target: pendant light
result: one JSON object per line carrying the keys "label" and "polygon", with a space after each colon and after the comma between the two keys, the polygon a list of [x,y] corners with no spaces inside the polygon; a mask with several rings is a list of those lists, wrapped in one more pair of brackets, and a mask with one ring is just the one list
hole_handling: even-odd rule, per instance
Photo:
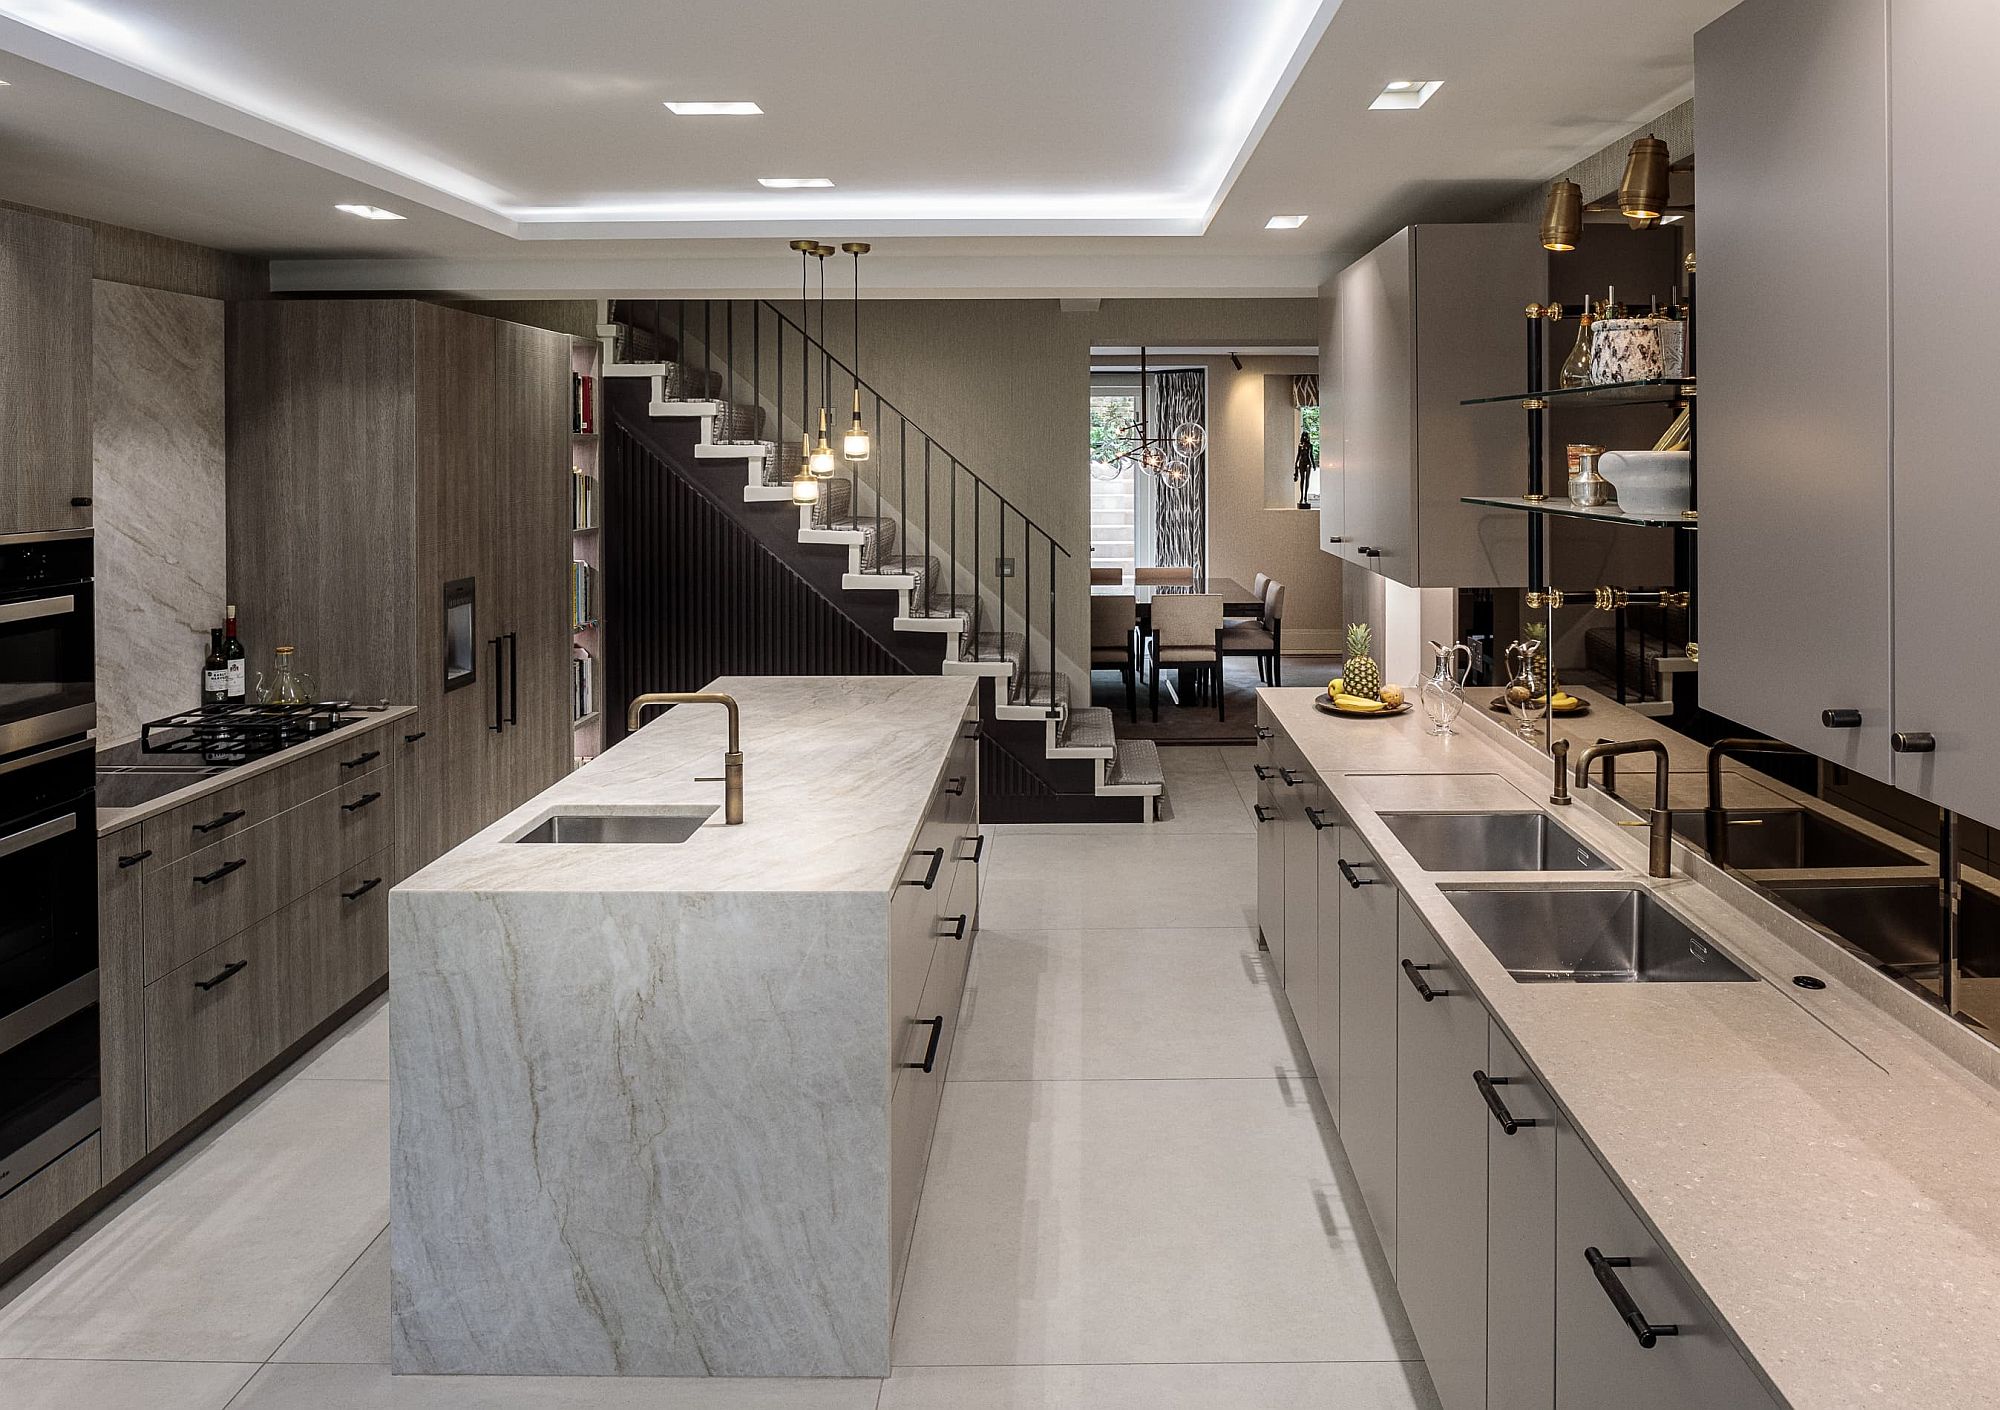
{"label": "pendant light", "polygon": [[1618,194],[1619,211],[1631,220],[1656,220],[1665,213],[1669,198],[1669,155],[1666,143],[1650,135],[1636,140],[1630,150]]}
{"label": "pendant light", "polygon": [[1541,242],[1544,248],[1552,252],[1567,252],[1575,249],[1581,236],[1582,214],[1581,188],[1573,181],[1562,179],[1554,182],[1549,189],[1541,226]]}
{"label": "pendant light", "polygon": [[836,252],[833,246],[814,243],[810,251],[819,261],[820,342],[822,353],[821,403],[819,410],[819,434],[817,444],[812,447],[809,460],[809,470],[814,477],[824,479],[832,476],[836,468],[835,454],[829,440],[830,409],[827,403],[831,369],[830,354],[826,346],[827,327],[825,293],[825,260]]}
{"label": "pendant light", "polygon": [[[811,468],[812,454],[808,427],[811,419],[811,354],[808,346],[802,359],[801,424],[801,457],[797,473],[791,484],[792,500],[795,504],[812,505],[819,501],[819,487]],[[796,239],[790,242],[790,247],[801,254],[801,324],[810,327],[809,273],[808,258],[817,247],[816,241]]]}
{"label": "pendant light", "polygon": [[867,461],[871,454],[871,439],[863,423],[861,408],[861,390],[859,380],[859,259],[872,248],[867,242],[846,242],[839,248],[852,256],[854,273],[853,328],[854,345],[852,370],[854,379],[853,396],[853,420],[844,438],[842,451],[844,458],[851,462]]}

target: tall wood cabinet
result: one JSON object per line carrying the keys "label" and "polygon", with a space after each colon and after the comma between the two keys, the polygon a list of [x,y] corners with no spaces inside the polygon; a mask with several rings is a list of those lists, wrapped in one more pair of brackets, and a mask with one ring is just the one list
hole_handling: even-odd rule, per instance
{"label": "tall wood cabinet", "polygon": [[[568,337],[413,300],[298,300],[232,307],[229,335],[229,577],[231,598],[244,605],[246,644],[254,673],[277,644],[292,644],[324,694],[416,704],[420,716],[395,742],[409,783],[399,807],[400,869],[406,875],[560,777],[570,765],[566,591],[568,544]],[[448,628],[447,593],[470,599]]]}
{"label": "tall wood cabinet", "polygon": [[92,523],[92,434],[90,414],[93,306],[91,233],[80,226],[0,209],[0,381],[0,466],[0,535],[88,528]]}

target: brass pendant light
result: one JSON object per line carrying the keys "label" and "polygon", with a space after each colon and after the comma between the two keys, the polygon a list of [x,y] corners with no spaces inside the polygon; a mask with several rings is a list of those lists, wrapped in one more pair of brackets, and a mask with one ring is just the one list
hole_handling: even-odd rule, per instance
{"label": "brass pendant light", "polygon": [[[811,357],[809,346],[803,355],[801,403],[801,458],[798,470],[791,486],[793,503],[803,505],[814,505],[819,501],[819,487],[812,468],[813,455],[808,427],[811,410]],[[790,242],[790,247],[801,254],[801,324],[810,327],[809,272],[808,258],[819,248],[814,240],[796,239]]]}
{"label": "brass pendant light", "polygon": [[1544,248],[1552,252],[1567,252],[1575,249],[1581,236],[1582,216],[1582,190],[1574,181],[1559,179],[1550,185],[1541,226],[1541,242]]}
{"label": "brass pendant light", "polygon": [[1630,150],[1618,194],[1619,211],[1629,219],[1639,221],[1657,220],[1666,212],[1670,191],[1669,155],[1666,143],[1650,135],[1636,140]]}
{"label": "brass pendant light", "polygon": [[853,420],[844,437],[842,451],[844,458],[851,462],[868,461],[871,453],[871,438],[863,423],[861,408],[861,391],[858,372],[859,360],[859,259],[872,248],[867,242],[846,242],[839,248],[852,256],[854,272],[853,329],[854,346],[852,370],[854,379],[853,394]]}
{"label": "brass pendant light", "polygon": [[812,447],[809,460],[810,472],[814,477],[824,479],[832,476],[836,468],[835,454],[829,440],[830,409],[827,403],[831,369],[830,353],[826,348],[825,260],[836,252],[833,246],[815,243],[811,245],[810,253],[820,261],[820,288],[819,293],[820,315],[820,342],[822,350],[822,376],[818,443]]}

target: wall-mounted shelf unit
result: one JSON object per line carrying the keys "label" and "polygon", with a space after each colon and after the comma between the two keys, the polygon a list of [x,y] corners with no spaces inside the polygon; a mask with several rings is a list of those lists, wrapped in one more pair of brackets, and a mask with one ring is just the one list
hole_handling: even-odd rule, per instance
{"label": "wall-mounted shelf unit", "polygon": [[[601,495],[602,441],[597,419],[601,408],[603,344],[596,339],[577,337],[572,342],[571,522],[572,586],[576,576],[576,565],[585,565],[591,580],[593,601],[601,601]],[[580,764],[603,750],[602,718],[596,704],[603,677],[600,657],[601,625],[594,610],[584,621],[578,621],[572,608],[571,712],[573,717],[573,755]]]}
{"label": "wall-mounted shelf unit", "polygon": [[1546,498],[1535,502],[1524,497],[1464,496],[1460,502],[1488,507],[1642,527],[1668,527],[1692,530],[1698,529],[1698,521],[1691,512],[1669,515],[1632,514],[1616,505],[1581,507],[1565,499]]}
{"label": "wall-mounted shelf unit", "polygon": [[1460,401],[1465,406],[1508,404],[1525,405],[1529,410],[1539,409],[1527,404],[1537,401],[1570,400],[1621,405],[1668,404],[1692,398],[1695,394],[1696,379],[1689,377],[1585,385],[1471,398]]}

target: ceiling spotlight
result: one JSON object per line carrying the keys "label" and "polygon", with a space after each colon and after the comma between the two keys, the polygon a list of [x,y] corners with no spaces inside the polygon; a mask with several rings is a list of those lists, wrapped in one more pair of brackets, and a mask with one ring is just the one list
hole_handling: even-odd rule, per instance
{"label": "ceiling spotlight", "polygon": [[757,179],[760,185],[767,188],[776,189],[830,188],[835,185],[830,179],[822,177],[766,177]]}
{"label": "ceiling spotlight", "polygon": [[336,204],[335,210],[370,221],[399,221],[406,218],[402,215],[379,207],[363,204]]}
{"label": "ceiling spotlight", "polygon": [[1631,148],[1618,192],[1618,204],[1621,214],[1632,220],[1656,220],[1665,214],[1669,197],[1669,155],[1666,143],[1650,135],[1636,140]]}
{"label": "ceiling spotlight", "polygon": [[1441,88],[1443,80],[1405,80],[1390,81],[1369,106],[1374,110],[1412,110],[1420,108]]}
{"label": "ceiling spotlight", "polygon": [[1305,215],[1274,215],[1267,220],[1265,228],[1273,230],[1288,230],[1300,228],[1309,218]]}
{"label": "ceiling spotlight", "polygon": [[763,111],[757,103],[750,101],[669,101],[663,104],[669,111],[678,116],[728,116],[761,115]]}
{"label": "ceiling spotlight", "polygon": [[1544,248],[1552,252],[1567,252],[1575,249],[1581,234],[1582,216],[1581,188],[1573,181],[1564,179],[1553,182],[1548,191],[1541,227],[1541,242]]}

